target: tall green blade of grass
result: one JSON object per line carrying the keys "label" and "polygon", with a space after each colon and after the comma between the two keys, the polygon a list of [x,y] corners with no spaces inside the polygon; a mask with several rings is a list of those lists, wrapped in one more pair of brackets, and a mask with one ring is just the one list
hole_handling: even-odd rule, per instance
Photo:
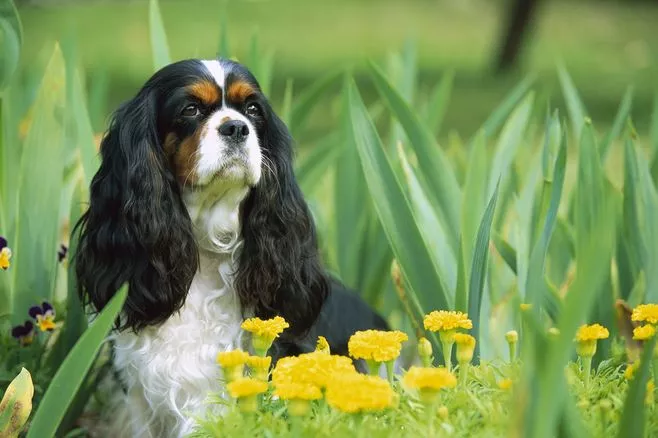
{"label": "tall green blade of grass", "polygon": [[[540,218],[543,222],[543,230],[539,239],[531,251],[526,284],[526,302],[535,304],[536,310],[546,303],[546,295],[550,293],[546,287],[545,272],[546,255],[557,220],[557,215],[560,204],[566,170],[566,158],[567,154],[566,135],[562,133],[558,154],[552,174],[552,180],[545,180],[543,189],[551,198],[547,210]],[[548,125],[546,134],[548,138],[551,134],[552,126]],[[551,141],[547,140],[545,147],[549,147]],[[553,118],[554,123],[558,123],[557,118]]]}
{"label": "tall green blade of grass", "polygon": [[658,183],[658,92],[655,93],[654,98],[653,108],[650,125],[650,131],[649,135],[650,137],[651,163],[651,173],[654,183]]}
{"label": "tall green blade of grass", "polygon": [[432,258],[414,217],[408,200],[405,195],[388,159],[385,154],[383,146],[368,114],[353,80],[348,89],[350,104],[350,111],[356,143],[368,188],[373,199],[377,213],[402,272],[410,287],[409,296],[416,299],[417,311],[422,314],[426,309],[452,309],[452,298],[448,292],[443,281],[439,276],[437,267],[432,263]]}
{"label": "tall green blade of grass", "polygon": [[458,277],[462,276],[462,281],[458,280],[455,295],[456,310],[467,311],[468,295],[468,287],[476,239],[481,220],[486,206],[489,175],[489,168],[490,156],[487,150],[487,144],[484,131],[480,131],[470,150],[465,183],[463,189],[463,199],[468,201],[462,202],[460,244],[458,266]]}
{"label": "tall green blade of grass", "polygon": [[19,64],[20,53],[22,44],[22,28],[19,16],[14,4],[13,0],[0,0],[0,92],[8,85],[15,71]]}
{"label": "tall green blade of grass", "polygon": [[156,71],[171,63],[171,58],[169,48],[160,10],[159,1],[157,0],[149,0],[149,25],[150,39],[152,51],[154,70]]}
{"label": "tall green blade of grass", "polygon": [[513,110],[530,89],[535,79],[531,76],[530,76],[523,79],[506,97],[494,110],[479,129],[479,131],[483,131],[487,138],[492,138],[496,132],[503,124]]}
{"label": "tall green blade of grass", "polygon": [[404,99],[392,86],[378,67],[371,63],[369,64],[371,76],[379,93],[392,113],[396,116],[406,133],[418,159],[421,183],[432,204],[437,210],[437,214],[444,225],[444,229],[452,231],[449,235],[449,244],[455,254],[458,248],[460,218],[461,192],[451,164],[443,151],[437,144],[432,134],[411,109]]}
{"label": "tall green blade of grass", "polygon": [[631,274],[634,279],[643,270],[646,276],[646,299],[650,302],[658,302],[658,196],[645,159],[638,157],[631,136],[628,136],[625,145],[625,176],[624,199],[624,236],[626,237],[629,260],[632,269]]}
{"label": "tall green blade of grass", "polygon": [[633,97],[633,88],[629,85],[623,97],[613,123],[612,127],[600,145],[600,153],[603,162],[605,162],[610,148],[615,139],[619,138],[627,122],[631,110]]}
{"label": "tall green blade of grass", "polygon": [[354,138],[350,113],[350,104],[348,92],[349,82],[346,78],[342,96],[340,124],[341,133],[340,144],[337,148],[340,152],[334,171],[334,198],[337,263],[341,277],[348,285],[358,286],[364,267],[360,258],[366,235],[364,231],[367,225],[366,221],[370,217],[364,212],[370,201],[366,198],[367,190]]}
{"label": "tall green blade of grass", "polygon": [[73,115],[77,125],[78,135],[78,141],[77,145],[84,175],[83,194],[86,194],[91,183],[91,181],[100,164],[99,157],[94,140],[94,134],[89,114],[87,110],[85,96],[82,83],[80,70],[76,69],[73,79],[73,84],[71,85],[73,89]]}
{"label": "tall green blade of grass", "polygon": [[655,336],[650,340],[645,342],[644,349],[640,361],[640,366],[635,372],[633,378],[630,383],[623,409],[622,417],[619,424],[618,438],[635,437],[645,437],[645,424],[646,410],[645,401],[647,386],[650,376],[650,367],[652,363],[652,358],[655,362],[654,352],[658,338]]}
{"label": "tall green blade of grass", "polygon": [[424,117],[426,124],[432,133],[436,135],[440,132],[445,115],[447,111],[454,80],[454,71],[449,71],[444,73],[441,79],[436,85],[430,93]]}
{"label": "tall green blade of grass", "polygon": [[575,138],[580,139],[581,136],[581,132],[587,116],[587,111],[571,78],[564,66],[558,66],[558,76],[562,90],[566,103],[568,113],[571,120],[571,124]]}
{"label": "tall green blade of grass", "polygon": [[[498,193],[499,186],[497,184],[495,189],[483,214],[475,243],[471,268],[469,282],[468,314],[473,322],[473,335],[480,341],[480,314],[482,305],[485,280],[487,270],[491,228],[493,221]],[[480,347],[476,344],[475,362],[479,362],[479,353]]]}
{"label": "tall green blade of grass", "polygon": [[[388,65],[389,81],[400,94],[407,103],[411,106],[415,95],[417,67],[416,66],[416,47],[412,40],[408,39],[405,43],[400,54],[394,53],[390,55]],[[391,141],[389,151],[393,151],[400,142],[405,142],[406,140],[404,132],[394,116],[391,116],[390,127]]]}
{"label": "tall green blade of grass", "polygon": [[274,59],[273,52],[263,53],[260,47],[259,33],[255,29],[251,36],[248,55],[246,64],[257,79],[262,91],[266,96],[270,96]]}
{"label": "tall green blade of grass", "polygon": [[49,300],[53,292],[57,258],[57,250],[59,231],[59,219],[60,195],[63,187],[64,135],[65,76],[63,59],[59,46],[55,46],[43,79],[36,102],[31,125],[23,148],[20,180],[16,183],[19,194],[18,213],[16,217],[16,231],[13,237],[15,257],[13,267],[14,283],[13,322],[22,322],[28,309],[42,300]]}
{"label": "tall green blade of grass", "polygon": [[288,127],[295,138],[298,137],[312,110],[320,100],[331,88],[344,73],[340,70],[336,70],[331,72],[320,78],[308,87],[294,100],[290,115]]}
{"label": "tall green blade of grass", "polygon": [[81,337],[72,349],[55,374],[32,420],[27,437],[49,437],[54,436],[59,424],[85,378],[103,344],[123,305],[127,294],[127,286],[123,286],[115,295]]}
{"label": "tall green blade of grass", "polygon": [[438,217],[427,196],[424,192],[401,144],[398,144],[398,155],[406,182],[409,199],[415,216],[418,221],[420,230],[434,260],[435,265],[440,269],[440,273],[449,289],[453,290],[457,281],[457,260],[448,243],[449,235]]}
{"label": "tall green blade of grass", "polygon": [[602,169],[591,123],[587,122],[584,127],[580,144],[578,178],[575,197],[577,275],[567,294],[557,324],[560,333],[558,338],[548,343],[545,359],[537,369],[533,380],[536,384],[531,402],[532,410],[529,437],[546,438],[553,436],[564,399],[567,395],[564,367],[573,351],[573,341],[577,328],[584,323],[602,287],[609,278],[610,265],[615,236],[615,206],[605,190],[605,176]]}
{"label": "tall green blade of grass", "polygon": [[314,192],[323,181],[322,178],[333,165],[338,157],[340,150],[337,144],[339,136],[331,134],[318,142],[315,146],[304,158],[299,161],[296,171],[296,177],[303,192],[309,194]]}

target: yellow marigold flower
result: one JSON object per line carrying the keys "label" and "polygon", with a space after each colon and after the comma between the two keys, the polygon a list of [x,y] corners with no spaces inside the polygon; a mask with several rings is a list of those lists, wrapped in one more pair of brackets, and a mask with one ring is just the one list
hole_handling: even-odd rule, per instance
{"label": "yellow marigold flower", "polygon": [[523,311],[530,311],[528,310],[532,309],[532,304],[528,303],[523,303],[521,304],[520,305],[520,310]]}
{"label": "yellow marigold flower", "polygon": [[390,407],[394,404],[395,394],[388,381],[376,376],[365,375],[358,373],[346,373],[332,379],[326,390],[326,399],[328,404],[334,408],[344,412],[351,413],[380,411]]}
{"label": "yellow marigold flower", "polygon": [[583,325],[578,329],[575,339],[577,343],[576,350],[579,356],[587,358],[591,358],[596,352],[597,344],[597,340],[601,339],[605,339],[609,337],[609,333],[606,328],[598,324],[591,325]]}
{"label": "yellow marigold flower", "polygon": [[467,334],[457,333],[454,336],[454,341],[457,346],[457,350],[456,354],[458,362],[461,364],[468,363],[472,360],[476,343],[475,337]]}
{"label": "yellow marigold flower", "polygon": [[328,354],[330,354],[330,347],[325,337],[321,336],[319,336],[317,342],[315,351],[322,352]]}
{"label": "yellow marigold flower", "polygon": [[216,361],[223,368],[225,379],[229,382],[243,377],[243,373],[244,365],[249,358],[249,354],[239,349],[231,351],[218,353]]}
{"label": "yellow marigold flower", "polygon": [[512,379],[508,378],[506,378],[501,380],[497,383],[497,384],[499,388],[503,390],[507,390],[511,388],[513,384],[513,383]]}
{"label": "yellow marigold flower", "polygon": [[456,377],[445,368],[421,367],[412,366],[404,375],[403,380],[403,384],[407,387],[413,389],[424,389],[439,390],[445,388],[452,388],[456,386],[457,382]]}
{"label": "yellow marigold flower", "polygon": [[224,368],[234,367],[237,366],[244,365],[250,357],[248,353],[238,349],[230,351],[218,353],[217,358],[217,363]]}
{"label": "yellow marigold flower", "polygon": [[325,353],[316,351],[311,353],[302,354],[295,357],[286,357],[279,360],[272,374],[272,380],[275,386],[282,386],[290,383],[309,384],[315,385],[319,388],[326,388],[330,380],[336,375],[342,375],[350,373],[357,373],[352,361],[348,357],[333,355],[329,355]]}
{"label": "yellow marigold flower", "polygon": [[580,342],[590,341],[594,340],[605,339],[609,337],[609,331],[604,327],[599,324],[594,324],[592,325],[582,325],[578,330],[576,334],[576,340]]}
{"label": "yellow marigold flower", "polygon": [[518,332],[515,330],[509,330],[505,335],[506,341],[509,343],[514,343],[518,342]]}
{"label": "yellow marigold flower", "polygon": [[253,347],[260,356],[264,356],[266,351],[269,349],[273,342],[289,325],[282,317],[278,316],[267,320],[263,320],[259,318],[250,318],[244,321],[241,326],[243,330],[247,331],[253,334],[253,340],[252,338]]}
{"label": "yellow marigold flower", "polygon": [[348,342],[348,349],[351,356],[357,359],[371,360],[377,362],[385,362],[394,360],[399,356],[402,342],[406,341],[408,337],[405,333],[398,331],[389,331],[368,330],[364,331],[358,331],[351,336]]}
{"label": "yellow marigold flower", "polygon": [[421,337],[418,341],[418,353],[420,358],[422,362],[424,367],[429,367],[431,366],[433,350],[431,343],[424,337]]}
{"label": "yellow marigold flower", "polygon": [[322,398],[322,393],[319,387],[309,383],[285,383],[280,385],[275,386],[274,394],[283,400],[314,400]]}
{"label": "yellow marigold flower", "polygon": [[433,311],[424,317],[424,328],[433,332],[455,330],[459,328],[466,329],[472,329],[472,321],[469,319],[467,314],[461,312],[440,310],[441,311]]}
{"label": "yellow marigold flower", "polygon": [[254,356],[249,356],[246,362],[253,372],[253,377],[257,378],[261,380],[267,381],[268,377],[268,373],[271,363],[271,357],[267,356],[266,357]]}
{"label": "yellow marigold flower", "polygon": [[645,321],[651,324],[658,324],[658,304],[642,304],[633,309],[632,316],[632,321]]}
{"label": "yellow marigold flower", "polygon": [[232,398],[240,398],[247,397],[263,393],[267,391],[268,385],[267,383],[257,379],[247,378],[243,377],[232,382],[227,385],[227,388]]}
{"label": "yellow marigold flower", "polygon": [[638,340],[642,340],[642,341],[650,339],[655,335],[656,331],[655,326],[648,324],[640,327],[636,327],[633,331],[633,339]]}

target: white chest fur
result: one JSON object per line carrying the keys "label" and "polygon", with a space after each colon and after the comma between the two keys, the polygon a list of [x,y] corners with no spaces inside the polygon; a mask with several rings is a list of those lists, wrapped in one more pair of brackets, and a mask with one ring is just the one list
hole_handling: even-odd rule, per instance
{"label": "white chest fur", "polygon": [[201,253],[200,269],[194,279],[183,308],[160,326],[147,328],[137,334],[126,331],[115,336],[115,355],[114,364],[127,390],[120,401],[128,411],[125,418],[113,418],[124,433],[116,436],[151,437],[178,437],[190,432],[194,424],[190,416],[203,414],[208,407],[206,400],[209,393],[221,393],[224,389],[220,380],[221,374],[215,358],[218,352],[241,347],[241,308],[231,280],[233,269],[231,254],[217,254]]}

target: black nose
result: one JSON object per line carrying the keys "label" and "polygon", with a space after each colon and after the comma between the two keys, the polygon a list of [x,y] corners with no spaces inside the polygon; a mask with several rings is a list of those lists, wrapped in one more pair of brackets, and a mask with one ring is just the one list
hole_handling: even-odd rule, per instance
{"label": "black nose", "polygon": [[234,141],[241,141],[245,139],[249,133],[249,129],[246,123],[242,121],[238,120],[230,120],[220,125],[219,129],[219,133],[223,136],[228,138]]}

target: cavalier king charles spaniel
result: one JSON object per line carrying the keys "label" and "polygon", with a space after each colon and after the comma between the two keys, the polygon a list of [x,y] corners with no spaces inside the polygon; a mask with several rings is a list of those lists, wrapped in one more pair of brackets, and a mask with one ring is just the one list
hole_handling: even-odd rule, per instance
{"label": "cavalier king charles spaniel", "polygon": [[334,354],[347,354],[348,337],[357,330],[387,329],[387,323],[354,293],[329,276],[320,263],[314,221],[293,173],[292,139],[284,123],[277,117],[253,75],[241,64],[224,60],[184,60],[164,67],[150,78],[136,96],[117,110],[101,143],[101,164],[90,186],[90,206],[78,224],[80,236],[75,258],[77,279],[83,301],[96,312],[101,310],[124,283],[130,290],[115,330],[111,334],[114,387],[112,404],[103,414],[109,418],[104,435],[115,437],[180,437],[194,430],[193,418],[206,412],[209,393],[226,394],[216,360],[217,352],[248,347],[239,325],[245,317],[283,317],[291,324],[269,351],[273,358],[313,351],[318,334],[326,337]]}

